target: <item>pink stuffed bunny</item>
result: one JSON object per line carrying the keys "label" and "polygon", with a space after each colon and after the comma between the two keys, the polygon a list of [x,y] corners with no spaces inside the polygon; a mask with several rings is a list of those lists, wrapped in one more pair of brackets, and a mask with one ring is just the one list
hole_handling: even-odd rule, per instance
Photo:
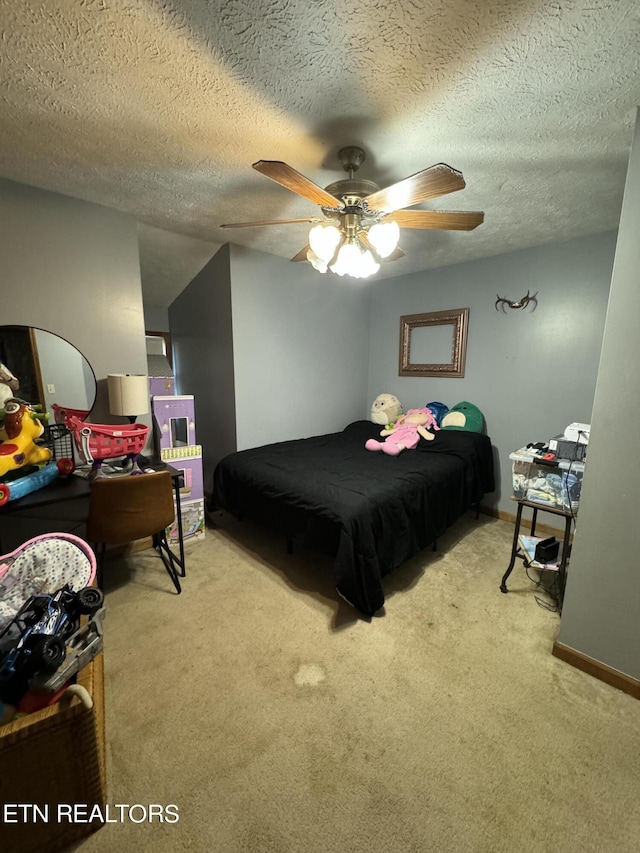
{"label": "pink stuffed bunny", "polygon": [[381,442],[374,439],[368,439],[365,444],[365,448],[372,451],[380,450],[389,456],[396,456],[406,449],[416,449],[421,436],[427,440],[434,440],[434,433],[427,431],[426,426],[438,431],[439,428],[433,414],[430,409],[411,409],[397,420],[391,429],[386,428],[379,434],[385,437],[385,441]]}

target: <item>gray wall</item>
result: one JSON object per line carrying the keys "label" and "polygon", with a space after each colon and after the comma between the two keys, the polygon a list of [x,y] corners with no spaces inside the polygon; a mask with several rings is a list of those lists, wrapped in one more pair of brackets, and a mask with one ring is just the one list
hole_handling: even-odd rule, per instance
{"label": "gray wall", "polygon": [[62,336],[79,349],[92,366],[98,381],[98,398],[93,420],[98,422],[107,416],[106,377],[108,373],[147,373],[136,223],[133,217],[90,203],[0,179],[0,256],[2,260],[2,308],[0,324],[19,324],[37,326]]}
{"label": "gray wall", "polygon": [[169,332],[169,317],[167,308],[144,304],[144,315],[145,329],[151,331]]}
{"label": "gray wall", "polygon": [[173,362],[177,394],[192,394],[195,399],[196,423],[196,439],[203,449],[203,462],[206,491],[210,490],[215,466],[221,457],[236,450],[236,416],[234,382],[229,245],[224,245],[169,307],[169,321],[172,339]]}
{"label": "gray wall", "polygon": [[295,263],[241,247],[231,246],[231,278],[238,449],[341,430],[350,422],[365,416],[369,330],[367,289],[362,283],[330,274],[322,276],[305,263]]}
{"label": "gray wall", "polygon": [[640,218],[640,118],[636,126],[623,203],[602,351],[595,395],[589,451],[563,612],[560,642],[634,678],[640,679],[640,575],[638,568],[640,537],[637,531],[637,484],[640,479],[640,459],[636,447],[637,433],[638,391],[640,387],[640,336],[638,332],[640,313],[640,288],[637,280],[640,267],[640,242],[637,237]]}
{"label": "gray wall", "polygon": [[[371,297],[371,342],[368,383],[369,402],[382,392],[395,393],[405,410],[436,400],[451,406],[466,400],[478,406],[485,416],[488,433],[492,440],[500,490],[484,502],[513,514],[509,453],[531,441],[548,440],[574,421],[590,422],[615,246],[615,232],[558,243],[375,283]],[[398,377],[399,316],[464,307],[470,308],[466,371],[464,379]],[[538,293],[537,309],[495,311],[496,295],[514,300],[528,293]]]}
{"label": "gray wall", "polygon": [[278,441],[335,431],[365,415],[369,312],[365,287],[332,276],[322,277],[310,268],[251,250],[225,245],[168,308],[178,392],[195,396],[197,438],[203,449],[205,489],[211,490],[214,467],[226,453]]}

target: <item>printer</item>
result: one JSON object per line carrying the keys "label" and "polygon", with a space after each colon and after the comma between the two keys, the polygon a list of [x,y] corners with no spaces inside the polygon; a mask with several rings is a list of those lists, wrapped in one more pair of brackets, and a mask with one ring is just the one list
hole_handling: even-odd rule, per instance
{"label": "printer", "polygon": [[564,433],[564,438],[568,441],[576,442],[582,444],[588,444],[590,432],[590,424],[578,423],[574,422],[566,427]]}
{"label": "printer", "polygon": [[565,428],[564,434],[553,437],[549,442],[549,450],[555,454],[557,458],[567,459],[571,461],[584,461],[586,454],[590,433],[590,424],[587,424],[574,422]]}

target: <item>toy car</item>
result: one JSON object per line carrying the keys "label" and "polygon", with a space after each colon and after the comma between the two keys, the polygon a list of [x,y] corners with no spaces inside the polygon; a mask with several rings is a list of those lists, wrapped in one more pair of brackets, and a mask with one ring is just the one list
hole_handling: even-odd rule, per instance
{"label": "toy car", "polygon": [[82,625],[68,641],[65,660],[53,674],[40,673],[30,680],[29,689],[37,693],[55,694],[78,672],[99,654],[103,647],[103,631],[102,624],[105,611],[102,607],[86,624]]}
{"label": "toy car", "polygon": [[46,677],[52,675],[63,663],[67,655],[67,645],[80,628],[80,619],[83,614],[93,616],[103,607],[104,595],[97,587],[86,587],[74,593],[68,584],[51,595],[45,594],[35,595],[28,599],[11,623],[0,634],[0,701],[15,706],[29,688],[31,679],[37,675]]}

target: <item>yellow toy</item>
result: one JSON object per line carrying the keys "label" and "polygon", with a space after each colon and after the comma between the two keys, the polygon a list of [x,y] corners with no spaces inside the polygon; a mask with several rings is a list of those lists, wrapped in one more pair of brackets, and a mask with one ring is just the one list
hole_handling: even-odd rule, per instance
{"label": "yellow toy", "polygon": [[34,441],[44,433],[44,427],[40,419],[47,416],[40,415],[28,404],[14,399],[6,401],[4,409],[4,424],[0,432],[0,478],[4,477],[8,472],[14,471],[28,465],[39,465],[50,461],[52,457],[52,451],[46,447],[38,446]]}

